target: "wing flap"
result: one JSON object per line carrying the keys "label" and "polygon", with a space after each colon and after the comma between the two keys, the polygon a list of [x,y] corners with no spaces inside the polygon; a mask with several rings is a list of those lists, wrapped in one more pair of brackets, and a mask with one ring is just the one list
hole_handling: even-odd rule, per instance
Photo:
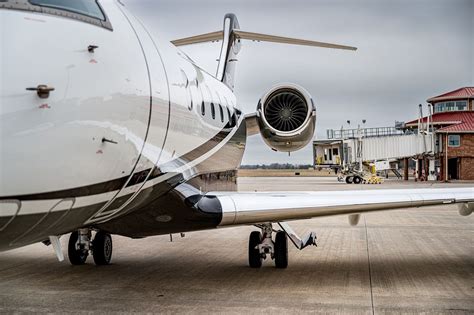
{"label": "wing flap", "polygon": [[265,192],[247,193],[217,192],[206,194],[206,197],[219,199],[223,215],[221,226],[231,225],[252,224],[264,222],[278,222],[290,220],[305,219],[322,216],[326,216],[408,208],[432,206],[458,203],[462,204],[474,203],[474,187],[464,188],[420,189],[390,189],[347,191],[293,192]]}

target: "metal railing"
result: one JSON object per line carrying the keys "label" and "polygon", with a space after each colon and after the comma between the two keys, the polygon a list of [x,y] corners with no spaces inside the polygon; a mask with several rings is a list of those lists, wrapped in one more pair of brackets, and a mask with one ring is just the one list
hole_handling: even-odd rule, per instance
{"label": "metal railing", "polygon": [[327,139],[348,139],[355,138],[359,137],[359,132],[363,138],[370,137],[393,136],[399,135],[412,134],[412,131],[405,131],[398,129],[394,127],[375,127],[371,128],[351,129],[338,129],[340,130],[328,129],[327,132]]}

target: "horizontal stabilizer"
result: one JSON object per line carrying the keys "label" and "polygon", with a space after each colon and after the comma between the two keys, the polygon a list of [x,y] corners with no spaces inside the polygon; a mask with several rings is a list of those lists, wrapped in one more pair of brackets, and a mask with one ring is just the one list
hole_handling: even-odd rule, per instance
{"label": "horizontal stabilizer", "polygon": [[237,38],[245,39],[249,40],[271,42],[298,45],[329,48],[337,49],[352,50],[357,50],[357,48],[355,47],[336,44],[307,40],[285,37],[264,34],[258,33],[247,32],[239,30],[233,30]]}
{"label": "horizontal stabilizer", "polygon": [[[236,29],[233,29],[233,35],[238,39],[251,40],[256,41],[280,43],[298,45],[338,49],[357,51],[356,47],[309,40],[300,39],[270,35],[258,33],[248,32]],[[176,46],[182,46],[222,40],[224,35],[223,31],[218,31],[214,32],[174,40],[170,42]]]}
{"label": "horizontal stabilizer", "polygon": [[171,41],[172,44],[176,46],[182,46],[196,44],[201,43],[218,41],[223,39],[223,31],[218,31],[214,32],[208,33],[175,40]]}

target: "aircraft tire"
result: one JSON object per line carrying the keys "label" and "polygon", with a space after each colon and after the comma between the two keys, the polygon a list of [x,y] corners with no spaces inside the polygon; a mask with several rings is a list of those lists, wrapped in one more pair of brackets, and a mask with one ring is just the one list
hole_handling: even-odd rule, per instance
{"label": "aircraft tire", "polygon": [[288,239],[286,234],[284,231],[280,231],[276,233],[274,250],[275,250],[274,256],[275,260],[275,264],[276,268],[284,269],[287,268],[288,264]]}
{"label": "aircraft tire", "polygon": [[263,259],[257,247],[261,242],[262,236],[261,232],[257,231],[254,231],[250,233],[249,241],[248,254],[249,266],[252,268],[261,268]]}
{"label": "aircraft tire", "polygon": [[75,232],[72,232],[69,238],[68,245],[68,256],[69,260],[72,265],[81,265],[85,264],[86,261],[88,256],[88,251],[86,250],[77,250],[76,247],[76,243],[78,239],[79,235],[77,231],[73,231]]}
{"label": "aircraft tire", "polygon": [[345,181],[347,184],[351,184],[353,181],[353,177],[352,176],[348,176],[345,178]]}
{"label": "aircraft tire", "polygon": [[112,238],[110,234],[100,231],[96,235],[92,243],[92,248],[93,258],[96,265],[109,265],[112,257]]}
{"label": "aircraft tire", "polygon": [[363,181],[362,180],[360,177],[356,176],[353,178],[353,183],[355,184],[359,184]]}

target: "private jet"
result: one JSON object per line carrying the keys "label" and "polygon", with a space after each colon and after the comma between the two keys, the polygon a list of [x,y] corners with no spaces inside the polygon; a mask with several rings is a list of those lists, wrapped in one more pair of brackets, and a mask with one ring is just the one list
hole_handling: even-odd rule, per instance
{"label": "private jet", "polygon": [[[315,130],[316,110],[314,100],[308,91],[295,84],[283,83],[262,92],[254,113],[244,115],[233,91],[237,57],[244,40],[309,46],[354,51],[356,47],[242,31],[235,15],[226,14],[222,30],[169,41],[147,26],[120,0],[0,0],[0,36],[1,42],[0,75],[0,252],[39,242],[52,246],[59,260],[65,259],[59,236],[69,235],[67,254],[72,265],[84,265],[90,254],[97,265],[109,265],[112,257],[112,234],[135,238],[246,225],[257,227],[249,236],[248,259],[250,267],[260,268],[264,259],[272,259],[278,269],[288,267],[288,238],[299,250],[316,243],[316,233],[300,238],[287,221],[335,215],[348,215],[350,223],[357,224],[360,215],[366,212],[451,204],[457,204],[462,215],[470,215],[474,208],[474,188],[414,189],[305,192],[236,192],[236,171],[242,160],[247,137],[260,134],[269,149],[281,152],[291,152],[301,149],[311,141]],[[205,71],[178,47],[217,41],[222,42],[217,70],[214,75]]]}

